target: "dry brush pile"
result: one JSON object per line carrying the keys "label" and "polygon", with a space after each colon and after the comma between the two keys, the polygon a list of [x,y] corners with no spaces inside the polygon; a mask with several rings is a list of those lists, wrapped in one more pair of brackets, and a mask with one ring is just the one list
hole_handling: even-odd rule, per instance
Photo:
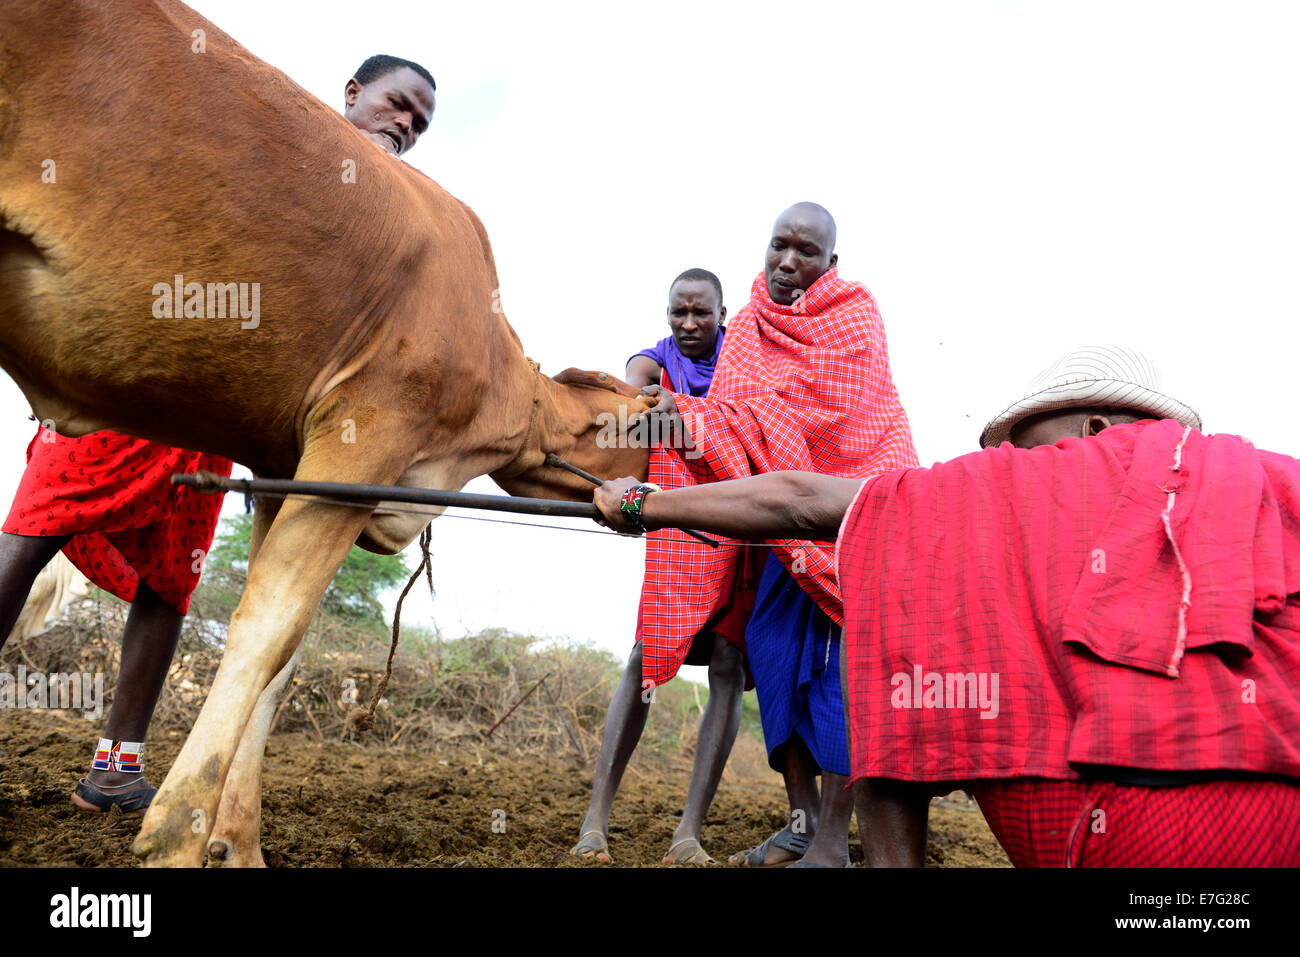
{"label": "dry brush pile", "polygon": [[[494,629],[448,641],[426,627],[404,624],[388,685],[376,708],[373,730],[357,732],[348,717],[355,709],[368,707],[385,670],[392,632],[377,615],[338,614],[326,608],[319,611],[304,640],[304,654],[291,689],[276,715],[274,732],[300,731],[324,740],[351,739],[372,748],[397,747],[429,752],[450,747],[467,754],[547,757],[585,765],[594,760],[609,698],[621,675],[623,664],[608,653],[568,642],[542,642],[529,636]],[[104,675],[105,713],[110,705],[120,659],[120,640],[130,606],[97,590],[69,606],[63,620],[45,633],[22,641],[13,638],[0,653],[0,669],[13,673],[19,663],[31,672],[99,672]],[[188,730],[196,717],[218,667],[229,618],[243,583],[237,577],[205,578],[186,617],[180,644],[156,710],[152,730]],[[689,766],[707,690],[680,680],[660,689],[635,763]],[[747,701],[746,730],[751,738],[758,731],[752,703]]]}

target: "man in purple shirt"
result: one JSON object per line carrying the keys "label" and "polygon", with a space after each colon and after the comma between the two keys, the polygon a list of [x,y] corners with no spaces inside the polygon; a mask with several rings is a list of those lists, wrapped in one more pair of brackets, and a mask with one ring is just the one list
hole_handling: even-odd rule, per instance
{"label": "man in purple shirt", "polygon": [[668,318],[672,334],[628,359],[625,380],[636,388],[659,384],[670,391],[700,397],[707,393],[724,342],[726,310],[723,305],[720,282],[712,272],[698,268],[688,270],[679,275],[670,288]]}
{"label": "man in purple shirt", "polygon": [[[702,718],[684,814],[662,863],[669,865],[716,863],[700,845],[700,830],[739,728],[742,695],[748,680],[743,638],[754,595],[750,588],[747,607],[736,601],[697,635],[685,662],[709,667],[710,695]],[[723,345],[725,310],[719,278],[705,269],[689,269],[677,277],[671,285],[667,313],[672,334],[628,360],[625,377],[629,384],[696,396],[706,395]],[[569,852],[580,859],[609,863],[608,832],[610,808],[627,765],[645,727],[653,694],[643,690],[639,615],[636,642],[622,678],[609,704],[589,807],[581,827],[579,843]]]}

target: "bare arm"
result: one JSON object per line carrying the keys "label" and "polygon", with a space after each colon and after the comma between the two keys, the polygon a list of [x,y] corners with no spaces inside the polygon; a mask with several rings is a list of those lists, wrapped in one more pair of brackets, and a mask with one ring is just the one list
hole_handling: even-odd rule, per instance
{"label": "bare arm", "polygon": [[[754,540],[785,539],[834,540],[845,513],[861,485],[861,481],[804,472],[777,472],[748,478],[652,493],[646,498],[642,513],[644,524],[651,530],[668,527],[697,529],[736,538]],[[606,482],[595,494],[595,502],[610,527],[623,532],[632,530],[619,510],[622,493],[638,483],[631,477]]]}
{"label": "bare arm", "polygon": [[661,368],[655,360],[647,356],[639,355],[631,358],[626,366],[625,380],[629,385],[639,389],[649,385],[658,385],[660,381]]}

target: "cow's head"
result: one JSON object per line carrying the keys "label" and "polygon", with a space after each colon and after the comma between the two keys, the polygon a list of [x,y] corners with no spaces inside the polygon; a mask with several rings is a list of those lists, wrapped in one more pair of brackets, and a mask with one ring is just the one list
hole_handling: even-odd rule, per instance
{"label": "cow's head", "polygon": [[529,497],[590,501],[595,487],[581,477],[546,463],[547,454],[553,454],[603,480],[630,475],[644,479],[648,476],[649,449],[644,430],[635,428],[640,415],[654,405],[633,387],[607,373],[568,369],[550,379],[537,373],[534,418],[519,455],[510,464],[490,476],[510,494]]}

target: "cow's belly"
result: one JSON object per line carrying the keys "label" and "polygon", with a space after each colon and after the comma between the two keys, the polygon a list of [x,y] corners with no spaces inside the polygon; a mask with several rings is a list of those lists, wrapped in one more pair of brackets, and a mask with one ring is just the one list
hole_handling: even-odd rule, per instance
{"label": "cow's belly", "polygon": [[[416,539],[425,526],[445,510],[439,506],[420,506],[403,503],[381,503],[355,543],[367,551],[389,555],[400,552]],[[396,483],[402,487],[458,491],[474,477],[485,472],[479,462],[425,462],[409,468]]]}
{"label": "cow's belly", "polygon": [[403,504],[395,507],[403,508],[402,512],[385,513],[382,506],[378,509],[357,540],[356,545],[368,551],[385,555],[397,554],[414,541],[426,524],[443,511],[442,507],[432,507],[417,514],[405,511],[419,506]]}

